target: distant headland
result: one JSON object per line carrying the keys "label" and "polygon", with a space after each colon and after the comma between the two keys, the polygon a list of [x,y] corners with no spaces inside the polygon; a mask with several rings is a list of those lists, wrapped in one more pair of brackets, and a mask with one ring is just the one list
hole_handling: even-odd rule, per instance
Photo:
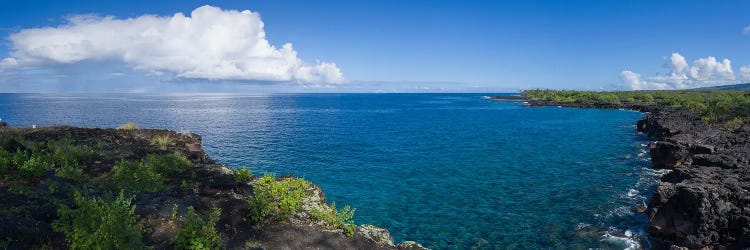
{"label": "distant headland", "polygon": [[[523,90],[521,96],[529,106],[554,106],[584,108],[607,108],[628,109],[646,112],[647,116],[637,122],[637,131],[656,139],[649,146],[653,168],[673,170],[661,178],[660,184],[653,194],[647,207],[640,210],[648,214],[648,233],[666,246],[676,249],[733,248],[750,247],[750,165],[750,92],[734,90],[637,91],[605,92],[542,90]],[[518,97],[498,96],[490,99],[497,100],[518,100]]]}

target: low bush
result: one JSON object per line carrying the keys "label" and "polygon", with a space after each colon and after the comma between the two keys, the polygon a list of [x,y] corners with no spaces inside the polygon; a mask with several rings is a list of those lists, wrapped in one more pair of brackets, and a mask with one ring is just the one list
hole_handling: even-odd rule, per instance
{"label": "low bush", "polygon": [[313,219],[319,222],[323,223],[324,226],[331,229],[341,229],[349,238],[353,237],[355,232],[356,226],[353,221],[354,213],[356,209],[353,209],[348,206],[346,206],[340,210],[337,210],[334,202],[330,207],[327,206],[320,209],[315,208],[310,211],[310,214]]}
{"label": "low bush", "polygon": [[172,154],[149,154],[142,160],[137,162],[129,161],[122,161],[113,167],[110,175],[114,185],[112,188],[115,190],[123,189],[129,192],[154,192],[162,190],[166,187],[163,180],[167,177],[173,177],[185,172],[190,168],[194,167],[194,164],[182,154],[176,152]]}
{"label": "low bush", "polygon": [[59,218],[52,223],[53,229],[64,234],[70,249],[147,249],[142,242],[141,228],[137,221],[137,216],[135,212],[135,206],[131,204],[133,197],[127,197],[121,192],[116,199],[88,198],[74,192],[75,208],[62,207],[58,210]]}
{"label": "low bush", "polygon": [[93,150],[87,146],[74,144],[75,141],[69,136],[65,136],[57,140],[50,141],[47,143],[47,147],[52,156],[52,158],[57,165],[64,167],[77,166],[80,158],[89,156],[93,154]]}
{"label": "low bush", "polygon": [[63,178],[76,182],[83,182],[87,180],[87,179],[86,175],[82,172],[84,171],[76,165],[73,165],[69,166],[63,166],[56,169],[56,171],[55,175],[59,177]]}
{"label": "low bush", "polygon": [[29,178],[36,178],[44,176],[47,170],[49,170],[52,164],[48,156],[42,154],[38,154],[30,157],[29,159],[19,166],[18,171],[22,177]]}
{"label": "low bush", "polygon": [[24,164],[25,162],[29,160],[29,156],[28,155],[25,151],[17,150],[13,155],[11,158],[11,163],[15,165],[16,166],[20,166]]}
{"label": "low bush", "polygon": [[10,153],[0,148],[0,176],[4,176],[6,174],[10,171],[11,164],[13,161],[12,157],[14,156]]}
{"label": "low bush", "polygon": [[111,173],[111,179],[116,187],[114,187],[115,190],[122,189],[132,192],[138,193],[141,192],[155,192],[161,190],[165,187],[163,183],[163,176],[147,165],[143,161],[137,162],[127,161],[123,160],[112,168]]}
{"label": "low bush", "polygon": [[174,245],[175,249],[220,249],[219,235],[215,228],[215,225],[221,214],[221,209],[215,209],[208,215],[202,216],[195,212],[194,208],[191,205],[188,209],[183,222],[177,229],[174,240]]}
{"label": "low bush", "polygon": [[275,176],[271,174],[264,174],[254,186],[254,196],[248,199],[248,204],[250,207],[250,212],[249,216],[251,221],[255,223],[261,223],[267,219],[285,220],[300,208],[302,198],[306,197],[306,191],[308,187],[308,183],[304,180],[300,178],[285,178],[280,180],[276,180]]}
{"label": "low bush", "polygon": [[185,156],[178,152],[173,152],[175,153],[162,155],[163,154],[151,154],[147,155],[143,162],[147,167],[160,174],[164,176],[174,176],[185,172],[190,168],[194,167],[193,163]]}
{"label": "low bush", "polygon": [[242,167],[238,167],[237,169],[233,169],[232,171],[234,178],[235,181],[242,183],[246,183],[252,180],[252,171],[246,168]]}

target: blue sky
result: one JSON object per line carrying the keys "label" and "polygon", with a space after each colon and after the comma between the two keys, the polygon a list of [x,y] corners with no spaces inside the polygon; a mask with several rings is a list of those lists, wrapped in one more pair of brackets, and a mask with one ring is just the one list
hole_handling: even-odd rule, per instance
{"label": "blue sky", "polygon": [[[138,62],[105,59],[106,63],[98,63],[98,56],[71,63],[58,61],[33,63],[23,69],[5,69],[5,78],[0,77],[0,92],[93,92],[172,91],[326,92],[423,91],[503,91],[527,88],[606,89],[631,86],[629,80],[650,88],[674,88],[740,82],[744,80],[739,68],[750,63],[748,48],[750,37],[742,32],[750,23],[750,2],[744,1],[348,1],[136,1],[121,2],[101,1],[27,1],[5,0],[0,9],[0,35],[4,38],[0,51],[0,58],[12,58],[23,42],[52,39],[41,35],[21,41],[12,41],[9,36],[31,28],[56,27],[67,23],[66,17],[83,14],[110,15],[120,18],[136,18],[147,13],[167,18],[180,11],[188,16],[195,9],[206,4],[226,10],[249,10],[260,13],[267,41],[277,49],[290,42],[300,59],[311,66],[317,62],[334,63],[346,80],[331,80],[337,84],[327,84],[326,70],[314,71],[312,77],[293,77],[280,79],[255,79],[254,73],[226,79],[210,74],[208,78],[175,76],[169,69],[159,68],[159,77],[137,68]],[[690,67],[704,65],[694,60],[713,57],[720,63],[725,58],[731,61],[732,76],[722,75],[710,62],[691,75]],[[673,53],[677,53],[690,65],[684,70],[678,70],[669,63]],[[123,76],[117,79],[94,77],[104,71],[114,71]],[[626,77],[625,71],[639,74],[638,80]],[[676,85],[672,81],[683,76],[685,80]],[[664,80],[666,75],[679,76]]]}

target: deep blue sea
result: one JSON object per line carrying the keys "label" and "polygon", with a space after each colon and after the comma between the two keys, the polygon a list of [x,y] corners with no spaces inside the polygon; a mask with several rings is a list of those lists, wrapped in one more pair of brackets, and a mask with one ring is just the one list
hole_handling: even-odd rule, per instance
{"label": "deep blue sea", "polygon": [[356,224],[372,224],[389,229],[396,241],[413,240],[433,249],[547,249],[551,248],[574,249],[599,248],[605,249],[648,248],[648,239],[644,235],[645,216],[633,212],[634,207],[647,201],[659,173],[649,169],[646,137],[636,134],[634,124],[644,114],[622,110],[604,110],[549,107],[538,108],[526,107],[519,102],[494,102],[482,98],[485,94],[337,94],[243,95],[53,94],[0,94],[0,118],[13,126],[50,125],[60,124],[93,127],[115,127],[130,120],[142,127],[186,130],[203,135],[204,147],[211,157],[232,167],[247,167],[257,174],[268,172],[298,175],[320,185],[329,199],[341,206],[348,204],[356,208]]}

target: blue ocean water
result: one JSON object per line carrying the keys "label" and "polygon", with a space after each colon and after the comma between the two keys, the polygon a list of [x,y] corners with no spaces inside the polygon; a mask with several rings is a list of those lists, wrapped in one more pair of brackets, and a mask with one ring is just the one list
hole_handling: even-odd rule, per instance
{"label": "blue ocean water", "polygon": [[215,159],[232,167],[244,166],[259,174],[270,172],[302,176],[322,186],[329,200],[341,205],[348,204],[357,208],[355,220],[359,224],[373,224],[389,229],[396,241],[413,240],[433,249],[510,249],[589,248],[618,249],[648,247],[648,240],[643,234],[646,216],[633,212],[634,206],[645,203],[659,173],[648,168],[647,138],[635,133],[635,122],[644,115],[633,111],[560,108],[554,107],[530,108],[519,102],[494,102],[482,98],[483,94],[312,94],[290,95],[168,95],[122,94],[92,95],[0,94],[0,118],[14,126],[48,125],[59,124],[95,127],[115,127],[130,120],[142,127],[186,130],[203,135],[205,149]]}

